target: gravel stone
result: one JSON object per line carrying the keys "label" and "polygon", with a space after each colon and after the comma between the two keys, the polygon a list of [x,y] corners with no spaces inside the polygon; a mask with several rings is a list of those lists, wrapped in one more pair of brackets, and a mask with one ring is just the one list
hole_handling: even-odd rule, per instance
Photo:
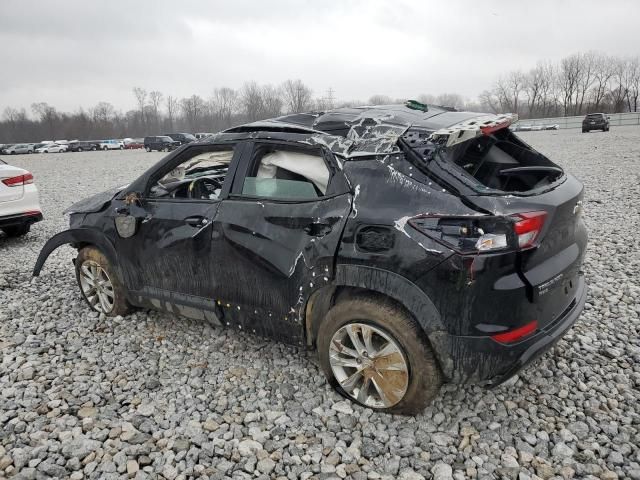
{"label": "gravel stone", "polygon": [[211,327],[208,323],[142,309],[125,318],[107,318],[91,312],[80,298],[71,265],[75,250],[64,246],[52,253],[39,279],[29,275],[41,247],[50,236],[68,227],[68,218],[61,214],[71,203],[117,185],[127,184],[165,155],[140,151],[117,151],[13,156],[10,162],[34,172],[46,218],[21,239],[0,238],[0,477],[22,479],[83,478],[272,478],[437,479],[479,478],[556,479],[567,478],[640,480],[640,274],[640,214],[640,127],[612,127],[611,132],[583,134],[578,131],[522,132],[521,137],[578,177],[585,185],[584,218],[591,236],[583,269],[589,286],[586,307],[580,319],[554,348],[503,385],[490,391],[474,386],[445,386],[429,408],[415,417],[394,416],[358,407],[333,392],[325,381],[314,354],[242,332]]}

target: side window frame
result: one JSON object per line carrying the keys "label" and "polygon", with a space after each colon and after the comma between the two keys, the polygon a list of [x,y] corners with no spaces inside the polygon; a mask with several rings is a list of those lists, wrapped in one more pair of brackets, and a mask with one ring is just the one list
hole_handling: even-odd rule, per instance
{"label": "side window frame", "polygon": [[[237,168],[228,197],[235,200],[258,201],[265,201],[277,203],[303,203],[316,202],[350,192],[349,183],[339,167],[335,156],[323,146],[311,146],[303,145],[297,142],[289,142],[281,140],[254,140],[247,145]],[[284,150],[295,151],[305,151],[316,153],[320,151],[325,164],[329,172],[329,178],[326,194],[312,198],[300,199],[269,197],[247,195],[242,193],[245,179],[256,167],[255,153],[265,145],[280,147]]]}
{"label": "side window frame", "polygon": [[[248,142],[238,141],[232,142],[215,144],[195,145],[189,145],[182,149],[178,150],[174,156],[155,168],[147,172],[141,180],[141,199],[146,202],[160,202],[164,203],[168,202],[191,203],[216,203],[228,197],[240,160],[243,156],[243,152],[247,147]],[[152,197],[149,195],[152,186],[161,178],[184,162],[198,154],[206,152],[228,150],[230,146],[233,151],[233,155],[218,199],[198,199],[164,198]]]}

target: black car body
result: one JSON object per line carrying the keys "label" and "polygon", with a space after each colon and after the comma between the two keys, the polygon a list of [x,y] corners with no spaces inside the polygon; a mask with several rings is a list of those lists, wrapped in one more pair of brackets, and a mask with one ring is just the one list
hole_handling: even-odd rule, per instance
{"label": "black car body", "polygon": [[582,133],[588,132],[592,130],[601,130],[605,132],[609,131],[610,124],[608,115],[603,113],[590,113],[585,116],[582,123]]}
{"label": "black car body", "polygon": [[180,146],[180,142],[174,140],[168,136],[149,136],[144,138],[144,147],[147,152],[156,151],[171,151]]}
{"label": "black car body", "polygon": [[193,135],[189,133],[169,133],[165,135],[171,138],[175,141],[178,141],[180,145],[182,145],[190,143],[197,141],[197,138]]}
{"label": "black car body", "polygon": [[94,151],[97,151],[100,147],[100,141],[78,141],[76,142],[70,142],[68,145],[68,151],[71,152]]}
{"label": "black car body", "polygon": [[[234,128],[176,150],[128,186],[100,194],[71,206],[70,229],[55,236],[43,248],[33,274],[38,275],[49,253],[67,242],[81,250],[92,245],[103,254],[126,291],[126,304],[166,310],[277,338],[290,343],[317,347],[327,377],[340,393],[367,406],[406,413],[419,410],[437,390],[440,380],[497,385],[549,348],[577,319],[585,303],[586,287],[581,268],[587,237],[581,214],[583,188],[579,181],[517,138],[508,128],[510,118],[449,111],[413,105],[341,109],[319,114],[297,114]],[[402,380],[407,401],[369,394],[370,382],[355,389],[350,382],[362,361],[370,368],[372,359],[345,360],[340,355],[366,355],[373,334],[382,346],[396,342],[395,360],[412,369]],[[226,156],[226,162],[208,167],[203,159]],[[418,382],[430,394],[419,397],[412,382]],[[355,312],[365,320],[344,323]],[[365,340],[348,339],[354,329]]]}

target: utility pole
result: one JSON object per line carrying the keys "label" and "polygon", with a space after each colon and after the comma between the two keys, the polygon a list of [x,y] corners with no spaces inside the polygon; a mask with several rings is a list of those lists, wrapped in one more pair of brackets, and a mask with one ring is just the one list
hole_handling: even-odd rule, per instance
{"label": "utility pole", "polygon": [[334,91],[330,86],[327,92],[326,102],[326,106],[330,109],[334,108]]}

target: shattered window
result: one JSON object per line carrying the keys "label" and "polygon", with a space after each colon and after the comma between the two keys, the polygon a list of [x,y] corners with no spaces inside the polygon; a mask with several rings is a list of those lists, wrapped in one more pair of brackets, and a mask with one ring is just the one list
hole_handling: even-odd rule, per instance
{"label": "shattered window", "polygon": [[150,194],[152,198],[192,199],[209,200],[214,200],[218,199],[233,156],[233,148],[199,153],[180,164],[162,177],[155,185],[151,187]]}
{"label": "shattered window", "polygon": [[330,173],[320,152],[313,154],[304,152],[274,149],[262,149],[254,161],[252,174],[246,177],[243,185],[242,194],[250,196],[283,199],[311,199],[326,196]]}

